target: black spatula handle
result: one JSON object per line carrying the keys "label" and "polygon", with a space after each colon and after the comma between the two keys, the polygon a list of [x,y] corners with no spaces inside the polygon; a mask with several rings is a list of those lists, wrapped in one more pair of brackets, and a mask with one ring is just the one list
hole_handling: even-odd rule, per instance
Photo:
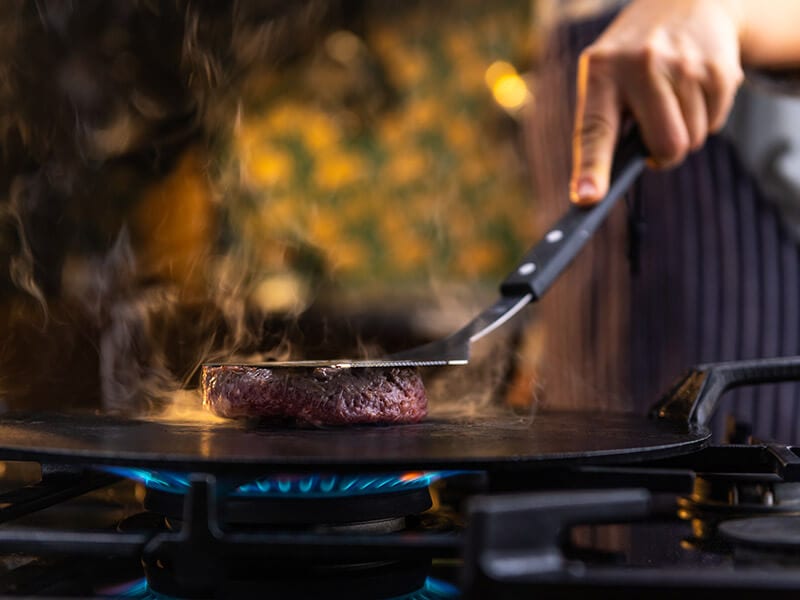
{"label": "black spatula handle", "polygon": [[531,293],[534,301],[541,297],[581,250],[595,231],[604,221],[616,203],[644,168],[646,152],[637,128],[633,127],[623,138],[618,145],[612,170],[609,190],[604,199],[590,208],[572,206],[562,218],[547,232],[542,240],[529,250],[514,270],[501,284],[501,293],[505,296],[520,296]]}

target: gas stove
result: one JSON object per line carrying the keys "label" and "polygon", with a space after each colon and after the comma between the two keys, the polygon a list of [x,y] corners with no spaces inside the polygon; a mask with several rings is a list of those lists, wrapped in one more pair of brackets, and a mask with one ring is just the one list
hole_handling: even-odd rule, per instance
{"label": "gas stove", "polygon": [[[0,420],[0,524],[0,588],[5,595],[60,597],[201,598],[207,597],[390,598],[411,599],[557,597],[672,597],[679,592],[792,595],[800,594],[800,448],[769,442],[711,445],[703,422],[728,384],[786,376],[800,361],[748,363],[748,377],[731,376],[727,366],[695,369],[654,411],[651,419],[595,415],[589,420],[617,442],[586,449],[581,441],[565,451],[553,432],[589,431],[584,415],[542,413],[522,423],[516,417],[476,423],[428,423],[421,426],[292,432],[232,425],[222,431],[95,418],[6,415]],[[383,451],[365,457],[355,451],[372,447],[373,434],[384,440]],[[307,439],[323,438],[330,453],[318,455]],[[628,427],[641,426],[645,442],[627,438]],[[533,447],[522,432],[541,438]]]}

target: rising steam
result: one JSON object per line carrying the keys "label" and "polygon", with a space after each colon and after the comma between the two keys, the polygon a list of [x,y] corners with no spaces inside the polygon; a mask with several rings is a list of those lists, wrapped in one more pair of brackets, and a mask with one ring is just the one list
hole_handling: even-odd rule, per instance
{"label": "rising steam", "polygon": [[[202,2],[183,0],[142,0],[65,2],[58,0],[0,2],[0,170],[0,268],[0,292],[9,308],[0,312],[8,335],[0,343],[0,392],[26,398],[23,407],[59,408],[67,404],[91,404],[110,412],[183,420],[199,418],[199,401],[192,391],[202,362],[294,357],[289,330],[264,338],[270,311],[252,299],[269,292],[255,272],[253,259],[225,245],[218,236],[226,199],[240,180],[236,166],[212,162],[213,149],[238,123],[240,100],[237,85],[254,64],[264,69],[306,49],[318,36],[323,19],[331,14],[329,3],[317,0]],[[426,380],[436,417],[472,417],[489,409],[513,368],[513,333],[508,331],[482,343],[471,366],[432,373]],[[447,335],[482,307],[473,301],[469,311],[459,311],[451,297],[438,313],[463,315],[444,330],[425,331],[433,336]],[[372,340],[358,339],[357,354],[378,356],[385,350]],[[327,342],[324,323],[316,333],[322,349]],[[184,238],[176,234],[176,225],[186,225]],[[71,391],[64,382],[82,383]]]}
{"label": "rising steam", "polygon": [[[189,383],[201,361],[230,358],[238,352],[256,352],[261,330],[260,316],[248,307],[250,273],[240,257],[219,257],[213,252],[217,239],[211,212],[199,255],[182,265],[178,276],[169,263],[158,263],[158,247],[147,256],[145,240],[160,224],[138,215],[136,206],[149,188],[170,175],[190,148],[208,148],[229,132],[237,98],[235,82],[254,65],[264,68],[297,52],[312,40],[329,7],[324,1],[206,3],[183,0],[101,2],[11,1],[0,4],[0,189],[0,287],[4,336],[0,350],[0,391],[29,395],[23,406],[90,402],[92,395],[85,391],[95,385],[103,409],[136,414],[165,406],[165,400]],[[85,371],[95,373],[70,393],[64,382],[81,379]],[[77,347],[86,361],[78,369]],[[38,317],[29,309],[38,305]]]}

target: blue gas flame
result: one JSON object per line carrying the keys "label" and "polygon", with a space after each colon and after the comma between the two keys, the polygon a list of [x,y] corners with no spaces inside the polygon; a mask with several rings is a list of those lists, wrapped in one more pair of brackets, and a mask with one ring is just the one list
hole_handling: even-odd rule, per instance
{"label": "blue gas flame", "polygon": [[389,599],[392,600],[449,600],[461,597],[461,595],[458,589],[453,585],[447,582],[430,577],[428,577],[425,582],[422,588],[409,594]]}
{"label": "blue gas flame", "polygon": [[[428,577],[423,587],[409,594],[386,600],[452,600],[460,597],[460,593],[456,587],[449,583],[434,578]],[[168,600],[170,597],[157,593],[150,589],[145,578],[121,585],[99,591],[102,597],[126,598],[140,600]]]}
{"label": "blue gas flame", "polygon": [[[313,498],[346,497],[405,491],[425,488],[435,481],[458,474],[464,471],[422,471],[401,473],[348,475],[336,474],[283,474],[266,476],[240,486],[230,495],[249,498],[258,497]],[[139,468],[103,466],[101,470],[144,483],[149,488],[165,492],[181,494],[187,492],[190,486],[190,478],[188,474],[164,471],[153,471]]]}

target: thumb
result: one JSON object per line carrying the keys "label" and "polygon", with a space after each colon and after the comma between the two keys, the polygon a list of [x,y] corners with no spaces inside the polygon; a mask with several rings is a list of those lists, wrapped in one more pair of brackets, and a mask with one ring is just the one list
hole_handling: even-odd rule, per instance
{"label": "thumb", "polygon": [[570,185],[570,196],[572,201],[580,205],[591,205],[602,199],[607,193],[614,151],[619,128],[621,107],[613,80],[590,72],[587,60],[582,60],[579,69],[577,106],[573,144],[573,161]]}

